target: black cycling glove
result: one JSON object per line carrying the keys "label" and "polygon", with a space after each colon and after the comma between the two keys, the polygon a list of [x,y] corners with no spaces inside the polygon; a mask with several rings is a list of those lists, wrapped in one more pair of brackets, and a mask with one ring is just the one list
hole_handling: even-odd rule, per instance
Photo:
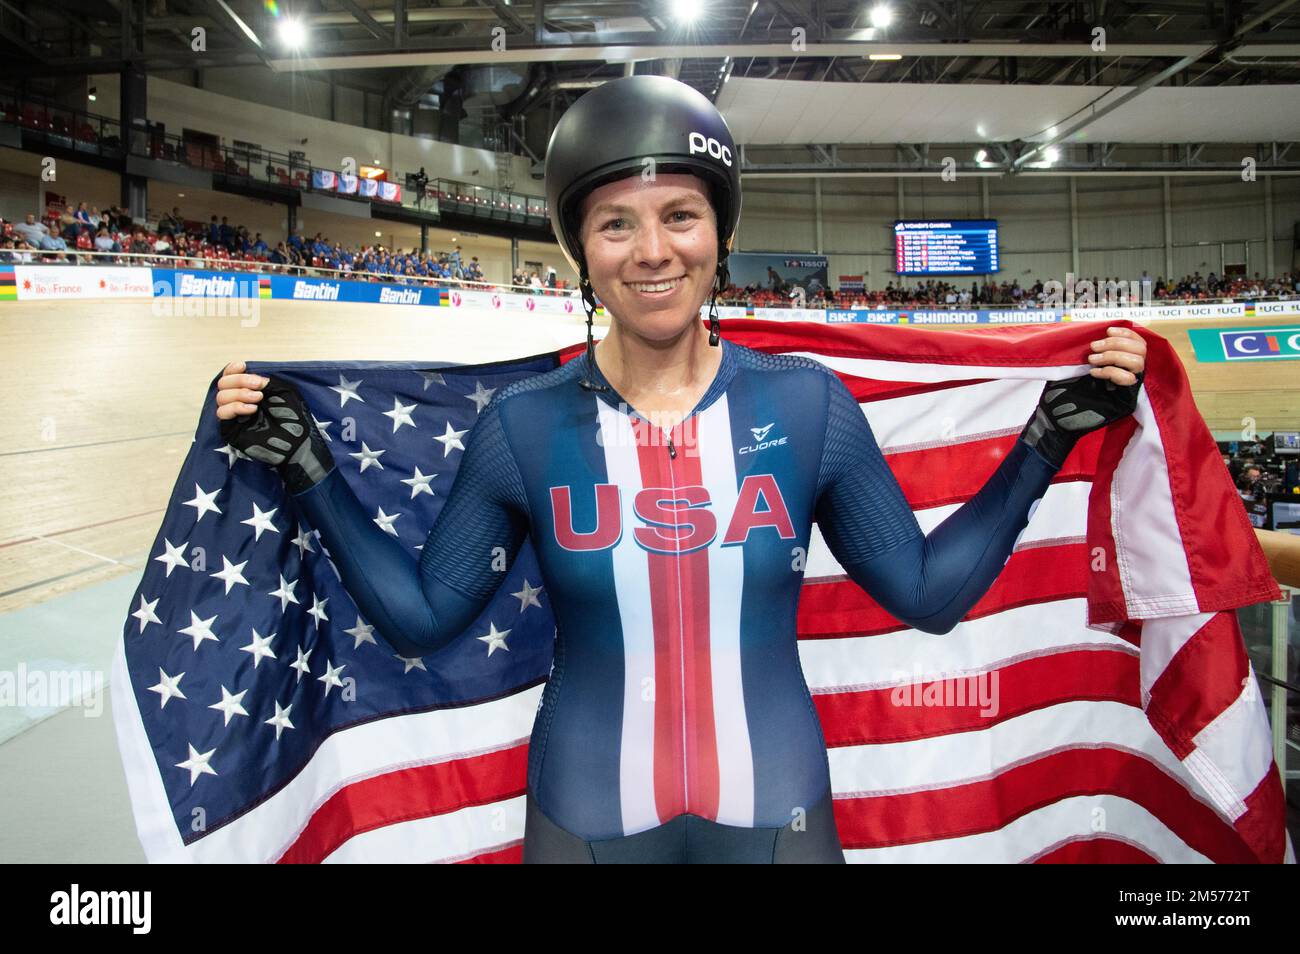
{"label": "black cycling glove", "polygon": [[1059,469],[1080,437],[1134,413],[1145,372],[1136,373],[1137,380],[1131,385],[1118,385],[1109,379],[1087,374],[1074,378],[1047,382],[1035,412],[1019,437]]}
{"label": "black cycling glove", "polygon": [[335,466],[334,460],[300,393],[292,383],[270,374],[256,412],[220,422],[220,434],[231,446],[258,460],[276,468],[291,494],[301,493],[323,480]]}

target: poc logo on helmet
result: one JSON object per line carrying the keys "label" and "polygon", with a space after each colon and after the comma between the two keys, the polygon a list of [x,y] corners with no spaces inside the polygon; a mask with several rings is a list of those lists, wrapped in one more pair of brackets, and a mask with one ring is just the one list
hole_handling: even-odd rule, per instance
{"label": "poc logo on helmet", "polygon": [[697,132],[690,132],[689,137],[689,154],[706,153],[713,158],[721,160],[727,167],[732,165],[731,150],[724,146],[717,140]]}

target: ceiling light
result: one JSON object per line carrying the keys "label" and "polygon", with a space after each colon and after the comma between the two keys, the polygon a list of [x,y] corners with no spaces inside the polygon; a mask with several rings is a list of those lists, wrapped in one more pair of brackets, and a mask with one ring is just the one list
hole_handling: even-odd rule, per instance
{"label": "ceiling light", "polygon": [[873,53],[868,56],[869,60],[874,61],[897,61],[902,59],[901,54],[881,53]]}
{"label": "ceiling light", "polygon": [[306,30],[300,21],[290,18],[281,20],[278,30],[281,42],[292,49],[299,49],[306,42]]}
{"label": "ceiling light", "polygon": [[870,10],[869,18],[872,26],[876,28],[884,28],[890,25],[894,16],[891,8],[885,4],[879,4]]}
{"label": "ceiling light", "polygon": [[976,154],[974,158],[977,163],[981,163],[985,162],[987,158],[987,154],[985,150],[981,149]]}
{"label": "ceiling light", "polygon": [[671,0],[670,6],[672,11],[673,18],[681,22],[688,23],[695,21],[702,12],[702,4],[697,0]]}

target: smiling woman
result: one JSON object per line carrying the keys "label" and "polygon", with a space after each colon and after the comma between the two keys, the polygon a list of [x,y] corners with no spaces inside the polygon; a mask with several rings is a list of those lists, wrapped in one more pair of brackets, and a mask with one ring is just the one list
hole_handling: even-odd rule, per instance
{"label": "smiling woman", "polygon": [[[632,76],[589,91],[559,122],[547,158],[547,188],[555,231],[579,275],[588,312],[588,350],[558,367],[504,386],[481,411],[450,489],[417,561],[366,512],[332,460],[304,402],[285,388],[231,373],[219,381],[218,405],[243,401],[242,387],[268,390],[246,425],[224,406],[222,434],[232,446],[278,467],[307,522],[317,529],[362,617],[404,658],[431,655],[461,638],[489,603],[527,536],[532,542],[556,621],[554,664],[536,717],[528,751],[524,862],[844,862],[835,820],[827,746],[799,660],[796,618],[813,521],[844,572],[902,625],[936,635],[950,632],[990,587],[1077,438],[1132,412],[1146,344],[1121,327],[1095,343],[1093,374],[1049,383],[1030,422],[983,486],[928,534],[923,533],[853,393],[828,366],[803,355],[766,353],[720,339],[715,307],[706,333],[698,308],[727,281],[725,264],[739,214],[739,184],[729,132],[714,107],[696,91],[665,77]],[[590,331],[597,290],[612,313],[611,329],[596,354]],[[672,418],[657,427],[647,414]]]}
{"label": "smiling woman", "polygon": [[722,354],[706,345],[698,313],[714,282],[718,267],[716,218],[706,196],[706,185],[693,175],[665,174],[647,183],[636,176],[603,185],[591,193],[584,204],[581,233],[591,282],[611,315],[611,330],[595,350],[595,358],[612,386],[640,412],[667,430],[687,415],[715,377]]}
{"label": "smiling woman", "polygon": [[[722,359],[707,346],[720,346],[715,297],[728,282],[726,263],[741,212],[739,164],[730,130],[713,104],[693,88],[664,76],[635,76],[607,83],[583,96],[561,119],[551,138],[546,159],[546,187],[558,242],[577,273],[588,312],[588,358],[623,396],[643,410],[683,416],[712,382]],[[590,326],[597,292],[611,315],[611,328],[596,354]],[[707,344],[698,317],[701,304],[712,293]],[[585,379],[581,386],[593,391],[603,387]]]}

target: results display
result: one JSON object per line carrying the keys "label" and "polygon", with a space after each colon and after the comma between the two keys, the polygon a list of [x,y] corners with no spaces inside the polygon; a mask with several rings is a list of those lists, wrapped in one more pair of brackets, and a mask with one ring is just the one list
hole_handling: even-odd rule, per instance
{"label": "results display", "polygon": [[897,221],[894,226],[895,238],[896,273],[900,275],[941,275],[990,274],[999,271],[997,220],[948,220],[944,221]]}

